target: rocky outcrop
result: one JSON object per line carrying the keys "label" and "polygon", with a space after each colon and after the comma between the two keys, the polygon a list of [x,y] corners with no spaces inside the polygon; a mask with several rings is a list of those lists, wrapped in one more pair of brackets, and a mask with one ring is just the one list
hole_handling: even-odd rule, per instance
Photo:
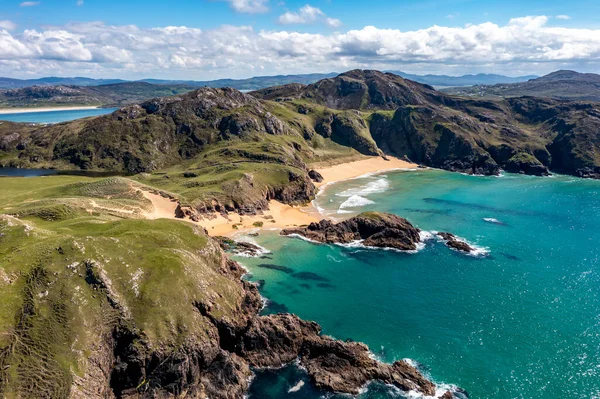
{"label": "rocky outcrop", "polygon": [[465,242],[459,239],[453,234],[445,232],[438,232],[437,234],[441,239],[445,241],[446,245],[451,248],[463,252],[470,253],[476,250]]}
{"label": "rocky outcrop", "polygon": [[365,212],[355,217],[336,224],[328,220],[322,220],[318,223],[312,223],[306,227],[287,229],[282,230],[281,235],[290,235],[297,234],[314,241],[325,243],[349,243],[360,240],[365,246],[387,248],[392,248],[400,250],[415,250],[420,240],[419,230],[406,220],[395,215],[376,212]]}
{"label": "rocky outcrop", "polygon": [[508,172],[515,173],[520,173],[529,175],[542,176],[547,176],[550,174],[548,168],[544,165],[536,158],[533,155],[525,153],[518,153],[513,156],[505,163],[503,165],[504,170]]}
{"label": "rocky outcrop", "polygon": [[313,169],[312,169],[308,171],[308,173],[309,177],[315,182],[319,183],[323,182],[324,179],[322,175],[317,171]]}
{"label": "rocky outcrop", "polygon": [[294,315],[280,314],[260,317],[253,321],[244,335],[238,350],[239,355],[247,359],[253,367],[279,367],[296,359],[305,367],[310,377],[317,387],[324,390],[351,394],[358,394],[360,388],[373,379],[392,385],[406,392],[413,391],[430,396],[435,395],[435,385],[425,378],[413,367],[402,360],[391,365],[381,363],[373,359],[366,345],[356,342],[342,342],[329,337],[320,335],[320,327],[315,323],[303,321]]}

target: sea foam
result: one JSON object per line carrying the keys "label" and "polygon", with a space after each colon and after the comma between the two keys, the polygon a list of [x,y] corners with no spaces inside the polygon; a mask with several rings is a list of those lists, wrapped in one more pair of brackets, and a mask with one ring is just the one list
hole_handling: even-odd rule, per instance
{"label": "sea foam", "polygon": [[377,193],[383,193],[389,189],[389,182],[386,175],[384,175],[376,180],[368,182],[366,185],[358,187],[351,188],[336,194],[336,196],[345,197],[360,196],[364,196]]}
{"label": "sea foam", "polygon": [[374,204],[375,202],[361,196],[357,195],[352,195],[354,196],[351,196],[344,202],[340,205],[340,209],[349,208],[362,207],[362,206]]}

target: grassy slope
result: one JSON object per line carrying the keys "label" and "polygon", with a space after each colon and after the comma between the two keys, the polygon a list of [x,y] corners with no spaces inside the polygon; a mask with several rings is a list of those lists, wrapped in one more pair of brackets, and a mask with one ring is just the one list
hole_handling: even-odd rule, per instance
{"label": "grassy slope", "polygon": [[[118,313],[98,290],[86,280],[88,268],[105,275],[111,286],[112,295],[119,303],[121,316],[125,315],[133,327],[142,332],[144,344],[152,348],[174,350],[192,337],[199,338],[209,333],[207,322],[194,308],[193,302],[209,301],[216,304],[214,313],[215,317],[227,317],[241,300],[243,293],[236,282],[220,273],[223,260],[220,250],[201,230],[187,223],[169,220],[144,220],[119,217],[111,212],[95,211],[91,216],[85,209],[87,201],[103,199],[113,207],[136,204],[144,208],[144,200],[131,193],[127,179],[96,179],[52,176],[36,178],[3,178],[0,197],[0,270],[0,361],[4,375],[0,380],[0,391],[7,397],[65,397],[75,378],[84,376],[99,341],[115,327]],[[5,213],[18,214],[18,219]]]}

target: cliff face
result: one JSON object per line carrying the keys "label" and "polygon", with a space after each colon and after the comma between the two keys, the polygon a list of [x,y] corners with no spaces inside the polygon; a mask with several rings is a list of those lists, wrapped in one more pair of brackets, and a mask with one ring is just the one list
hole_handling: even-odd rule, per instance
{"label": "cliff face", "polygon": [[282,86],[276,90],[252,92],[259,98],[285,102],[296,101],[308,101],[339,110],[361,110],[368,120],[370,136],[382,152],[407,157],[416,162],[449,170],[479,174],[497,174],[500,168],[513,172],[540,175],[548,174],[550,169],[578,176],[597,177],[600,160],[595,156],[598,151],[599,109],[598,104],[573,102],[527,97],[504,100],[479,100],[456,97],[435,91],[432,87],[407,80],[389,73],[356,70],[303,87],[294,87],[294,91]]}
{"label": "cliff face", "polygon": [[[211,175],[217,165],[222,171],[226,162],[237,171],[237,180],[249,172],[255,176],[258,169],[287,169],[288,176],[301,176],[310,184],[306,163],[357,154],[376,155],[387,153],[427,165],[454,171],[479,174],[497,174],[500,169],[521,173],[544,175],[551,170],[586,177],[598,177],[600,169],[599,147],[600,109],[597,104],[525,97],[493,101],[455,97],[435,91],[432,87],[407,80],[389,73],[356,70],[309,85],[285,85],[245,94],[232,89],[202,89],[180,96],[157,99],[121,109],[111,115],[49,126],[34,126],[6,123],[0,124],[0,165],[21,167],[43,166],[138,173],[153,173],[167,169],[198,169],[197,175]],[[277,193],[293,181],[289,178],[261,186],[259,191]],[[229,179],[225,173],[205,181],[185,181],[186,186],[197,183],[199,187]],[[232,198],[218,197],[202,201],[207,208],[213,199],[225,206],[236,202]],[[228,190],[222,187],[211,192]]]}
{"label": "cliff face", "polygon": [[0,320],[3,334],[0,339],[0,394],[9,397],[99,398],[155,398],[159,397],[222,398],[242,398],[248,389],[251,367],[278,367],[298,359],[318,387],[324,390],[355,394],[369,380],[381,380],[405,391],[412,390],[429,395],[435,394],[435,386],[411,366],[403,362],[383,364],[372,359],[366,345],[353,342],[342,342],[322,335],[318,325],[288,314],[258,316],[263,303],[255,285],[241,280],[243,270],[222,252],[219,245],[202,230],[188,224],[165,220],[149,220],[65,219],[57,229],[51,222],[38,229],[38,218],[26,222],[4,215],[0,219],[0,253],[5,254],[0,261],[0,299],[4,305],[0,311]]}

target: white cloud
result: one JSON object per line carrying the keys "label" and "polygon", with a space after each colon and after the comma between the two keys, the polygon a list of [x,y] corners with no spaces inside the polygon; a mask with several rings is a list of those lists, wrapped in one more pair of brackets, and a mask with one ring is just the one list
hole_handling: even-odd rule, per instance
{"label": "white cloud", "polygon": [[17,25],[13,22],[9,20],[0,20],[0,29],[4,30],[9,31],[16,29]]}
{"label": "white cloud", "polygon": [[558,15],[554,18],[556,18],[560,20],[570,20],[571,18],[571,16],[567,15]]}
{"label": "white cloud", "polygon": [[342,26],[343,24],[341,20],[333,18],[329,18],[329,17],[325,19],[325,24],[332,28],[338,28]]}
{"label": "white cloud", "polygon": [[321,10],[308,4],[307,4],[295,12],[287,12],[281,15],[278,19],[279,23],[287,25],[292,24],[311,24],[321,22],[332,28],[339,28],[343,23],[338,19],[330,18]]}
{"label": "white cloud", "polygon": [[20,2],[20,7],[31,7],[36,6],[42,3],[38,1],[25,1],[21,3]]}
{"label": "white cloud", "polygon": [[84,0],[77,0],[76,5],[79,6],[83,6],[84,4]]}
{"label": "white cloud", "polygon": [[227,2],[234,11],[242,13],[254,14],[263,13],[268,11],[268,6],[269,0],[218,0]]}
{"label": "white cloud", "polygon": [[[133,25],[119,26],[106,25],[101,22],[78,23],[21,32],[0,31],[0,70],[6,76],[40,75],[51,74],[105,76],[136,78],[147,76],[202,79],[226,77],[245,77],[256,74],[295,73],[325,71],[341,71],[354,68],[399,69],[426,72],[452,72],[492,71],[512,74],[547,72],[559,68],[598,70],[600,66],[600,30],[566,28],[547,25],[549,18],[543,15],[511,19],[506,25],[487,23],[457,27],[432,26],[426,29],[403,31],[396,29],[381,29],[371,26],[356,30],[318,34],[279,30],[256,30],[247,26],[227,26],[206,30],[182,26],[174,27],[141,28]],[[310,11],[307,15],[321,15],[315,11]]]}

